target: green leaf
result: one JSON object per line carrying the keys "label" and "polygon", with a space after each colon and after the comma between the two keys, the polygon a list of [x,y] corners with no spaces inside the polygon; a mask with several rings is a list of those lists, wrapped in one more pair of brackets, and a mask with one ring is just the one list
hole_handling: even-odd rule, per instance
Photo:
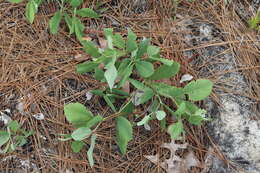
{"label": "green leaf", "polygon": [[191,117],[190,115],[188,119],[189,123],[196,125],[201,125],[201,123],[204,119],[205,120],[202,116],[195,115],[191,115]]}
{"label": "green leaf", "polygon": [[6,143],[7,143],[10,138],[10,134],[6,131],[0,131],[0,147],[4,145]]}
{"label": "green leaf", "polygon": [[132,73],[133,69],[133,65],[129,65],[131,66],[127,66],[124,72],[120,81],[118,85],[118,87],[122,87],[126,84],[125,83],[129,78]]}
{"label": "green leaf", "polygon": [[122,90],[121,89],[113,88],[112,91],[112,93],[116,94],[116,95],[129,96],[129,93]]}
{"label": "green leaf", "polygon": [[69,29],[69,35],[73,34],[74,32],[74,24],[72,18],[66,13],[64,13],[64,18],[67,25]]}
{"label": "green leaf", "polygon": [[113,39],[113,43],[117,48],[121,49],[125,49],[126,44],[124,39],[123,38],[120,34],[116,33],[112,38]]}
{"label": "green leaf", "polygon": [[37,10],[39,6],[42,2],[42,0],[34,0],[35,3],[37,8],[36,8]]}
{"label": "green leaf", "polygon": [[150,56],[149,59],[153,60],[158,61],[166,65],[171,66],[174,64],[172,63],[176,63],[177,65],[177,63],[171,60],[169,60],[165,58],[160,58],[162,57],[155,55],[157,56]]}
{"label": "green leaf", "polygon": [[95,18],[99,18],[100,16],[93,10],[89,8],[83,8],[79,10],[77,10],[77,14],[82,17]]}
{"label": "green leaf", "polygon": [[212,91],[213,83],[209,80],[201,79],[197,79],[199,80],[193,81],[191,82],[184,87],[184,93],[187,94],[188,94],[190,100],[195,101],[203,100],[204,99],[210,95]]}
{"label": "green leaf", "polygon": [[159,54],[160,50],[160,48],[156,46],[150,45],[150,47],[149,45],[147,49],[147,53],[150,57],[151,56]]}
{"label": "green leaf", "polygon": [[19,3],[23,1],[24,0],[8,0],[9,2],[14,3]]}
{"label": "green leaf", "polygon": [[97,62],[92,62],[93,61],[89,62],[85,62],[80,64],[78,64],[76,69],[78,73],[82,74],[85,73],[90,72],[97,68],[99,64],[95,63]]}
{"label": "green leaf", "polygon": [[137,122],[137,126],[141,126],[148,123],[150,119],[150,117],[151,116],[147,115],[144,117],[143,118],[141,121]]}
{"label": "green leaf", "polygon": [[91,90],[91,93],[95,95],[102,96],[104,96],[103,90]]}
{"label": "green leaf", "polygon": [[159,102],[156,98],[152,103],[150,108],[152,109],[150,109],[151,111],[152,112],[158,111],[157,110],[159,106]]}
{"label": "green leaf", "polygon": [[102,81],[104,78],[104,71],[99,68],[95,68],[94,78],[97,80]]}
{"label": "green leaf", "polygon": [[119,66],[118,69],[118,75],[122,77],[126,68],[128,67],[131,62],[130,58],[127,58],[121,61]]}
{"label": "green leaf", "polygon": [[64,112],[67,120],[75,126],[78,127],[83,125],[93,117],[93,116],[91,112],[87,110],[85,106],[79,103],[71,103],[64,106]]}
{"label": "green leaf", "polygon": [[148,46],[150,43],[150,39],[143,39],[140,43],[138,49],[137,54],[136,52],[136,57],[139,58],[141,58],[147,51]]}
{"label": "green leaf", "polygon": [[104,95],[106,96],[103,97],[106,102],[111,109],[115,112],[117,112],[116,108],[115,107],[111,101],[108,96]]}
{"label": "green leaf", "polygon": [[152,83],[152,87],[157,91],[159,95],[163,96],[168,98],[181,99],[184,97],[183,89],[168,85],[164,83]]}
{"label": "green leaf", "polygon": [[173,138],[174,140],[178,138],[180,136],[184,129],[183,130],[183,125],[181,121],[176,122],[178,123],[174,123],[169,126],[167,131],[170,135],[172,140]]}
{"label": "green leaf", "polygon": [[143,95],[141,96],[139,104],[142,104],[150,100],[154,95],[154,94],[153,90],[147,87],[144,91]]}
{"label": "green leaf", "polygon": [[132,113],[133,113],[134,109],[134,106],[132,102],[128,102],[127,104],[123,106],[120,110],[120,113],[125,113],[122,115],[128,115]]}
{"label": "green leaf", "polygon": [[137,49],[137,45],[136,41],[137,37],[133,31],[129,28],[128,29],[128,34],[126,44],[126,50],[129,52],[131,52]]}
{"label": "green leaf", "polygon": [[93,151],[95,146],[95,142],[97,137],[94,133],[91,137],[91,142],[89,150],[87,152],[88,161],[89,161],[91,168],[94,166]]}
{"label": "green leaf", "polygon": [[25,137],[24,136],[20,136],[20,140],[19,138],[17,143],[19,147],[21,147],[27,143],[27,141]]}
{"label": "green leaf", "polygon": [[153,64],[149,62],[145,61],[138,61],[135,65],[137,70],[141,77],[142,77],[146,78],[151,76],[154,72]]}
{"label": "green leaf", "polygon": [[74,141],[71,143],[71,147],[74,153],[76,153],[80,152],[80,151],[83,147],[84,146],[84,142],[82,141]]}
{"label": "green leaf", "polygon": [[189,116],[188,121],[192,124],[197,125],[201,125],[201,122],[204,120],[209,120],[206,118],[204,118],[206,113],[207,113],[207,111],[203,109],[199,109],[198,107],[195,108],[194,106],[193,110],[194,108],[193,112],[195,112],[195,113]]}
{"label": "green leaf", "polygon": [[190,115],[195,114],[199,109],[196,105],[188,101],[185,101],[186,111],[187,114]]}
{"label": "green leaf", "polygon": [[71,135],[72,138],[76,141],[80,141],[85,139],[89,137],[92,131],[88,128],[86,127],[81,127],[79,128],[74,131],[73,132]]}
{"label": "green leaf", "polygon": [[85,126],[86,127],[90,128],[94,126],[103,120],[103,117],[99,115],[95,116],[86,123]]}
{"label": "green leaf", "polygon": [[8,125],[8,127],[9,127],[11,131],[16,132],[17,132],[17,131],[20,127],[20,123],[19,125],[18,121],[14,120],[15,121],[11,121]]}
{"label": "green leaf", "polygon": [[106,79],[110,89],[112,89],[114,86],[115,81],[117,77],[117,70],[114,64],[113,63],[109,63],[106,67],[107,70],[105,71],[104,75]]}
{"label": "green leaf", "polygon": [[142,83],[138,81],[133,79],[129,79],[130,83],[136,88],[142,91],[144,91],[147,87]]}
{"label": "green leaf", "polygon": [[130,140],[132,140],[133,136],[133,131],[131,123],[125,118],[121,116],[120,116],[116,118],[116,140],[117,144],[119,147],[122,154],[125,154],[127,149],[127,145]]}
{"label": "green leaf", "polygon": [[166,115],[166,113],[164,111],[160,110],[155,112],[156,116],[156,117],[159,121],[164,119]]}
{"label": "green leaf", "polygon": [[36,12],[37,12],[37,4],[33,1],[35,0],[30,0],[26,5],[26,10],[25,14],[28,21],[32,24],[34,20]]}
{"label": "green leaf", "polygon": [[80,6],[83,2],[83,0],[70,0],[70,5],[75,8],[76,7]]}
{"label": "green leaf", "polygon": [[186,105],[185,102],[183,102],[178,106],[178,110],[177,108],[176,112],[173,113],[177,116],[180,116],[185,113],[186,109]]}
{"label": "green leaf", "polygon": [[178,63],[174,63],[170,66],[166,65],[161,65],[160,67],[156,69],[152,76],[149,77],[149,79],[156,80],[164,79],[169,78],[177,74],[179,70],[180,66]]}
{"label": "green leaf", "polygon": [[50,33],[51,32],[53,34],[57,34],[59,28],[60,22],[62,18],[62,13],[60,9],[59,11],[55,12],[54,16],[49,20]]}
{"label": "green leaf", "polygon": [[84,29],[84,26],[80,20],[81,19],[76,18],[78,17],[73,17],[73,21],[75,33],[78,40],[82,42],[83,33]]}
{"label": "green leaf", "polygon": [[82,44],[85,51],[87,53],[93,57],[96,58],[100,57],[101,55],[99,52],[97,47],[90,41],[82,41]]}
{"label": "green leaf", "polygon": [[104,34],[107,39],[110,35],[111,38],[113,35],[113,29],[111,28],[105,28],[104,30]]}

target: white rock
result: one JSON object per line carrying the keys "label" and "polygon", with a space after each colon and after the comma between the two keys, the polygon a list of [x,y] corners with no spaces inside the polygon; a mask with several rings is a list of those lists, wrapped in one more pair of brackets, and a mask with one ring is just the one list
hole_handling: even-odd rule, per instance
{"label": "white rock", "polygon": [[45,118],[44,114],[40,113],[36,113],[38,114],[31,115],[36,119],[39,120],[43,120]]}
{"label": "white rock", "polygon": [[92,93],[89,91],[88,91],[85,96],[86,96],[86,100],[88,101],[91,100],[92,96],[93,98],[93,93]]}
{"label": "white rock", "polygon": [[192,80],[193,78],[193,76],[189,74],[184,74],[181,78],[180,83],[181,83]]}

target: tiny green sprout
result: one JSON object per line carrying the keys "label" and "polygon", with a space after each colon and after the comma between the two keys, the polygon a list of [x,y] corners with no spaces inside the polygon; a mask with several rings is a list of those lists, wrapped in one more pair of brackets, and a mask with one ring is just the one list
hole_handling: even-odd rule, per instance
{"label": "tiny green sprout", "polygon": [[17,147],[21,147],[27,143],[27,138],[33,134],[35,132],[31,131],[27,131],[21,127],[17,120],[12,120],[14,121],[9,122],[6,128],[6,130],[0,130],[0,154],[9,153],[15,151]]}
{"label": "tiny green sprout", "polygon": [[[100,16],[97,12],[90,8],[78,8],[82,5],[83,1],[84,0],[56,0],[60,7],[49,20],[49,25],[50,33],[53,34],[57,34],[60,27],[61,22],[63,18],[69,30],[70,35],[74,33],[79,41],[81,41],[83,36],[84,26],[81,21],[80,18],[99,18]],[[28,22],[32,24],[34,21],[39,8],[43,1],[44,0],[28,0],[26,6],[25,11],[25,15]],[[25,0],[8,0],[9,2],[14,3],[20,3]],[[97,9],[98,12],[101,9]]]}
{"label": "tiny green sprout", "polygon": [[251,29],[260,30],[260,11],[258,11],[257,14],[248,21],[249,26]]}
{"label": "tiny green sprout", "polygon": [[[98,128],[99,124],[108,119],[114,119],[116,123],[115,130],[116,128],[115,140],[122,154],[126,154],[128,144],[133,138],[133,126],[147,126],[150,120],[156,120],[160,122],[161,127],[167,131],[172,139],[182,139],[184,133],[183,122],[186,121],[195,125],[199,125],[204,121],[209,120],[205,117],[206,111],[197,107],[194,102],[202,100],[208,97],[211,93],[213,84],[210,80],[204,79],[193,80],[182,88],[169,85],[158,80],[172,78],[179,72],[180,66],[178,62],[164,58],[160,54],[160,48],[150,43],[150,39],[146,39],[139,40],[133,31],[129,28],[127,37],[125,38],[118,34],[113,34],[113,30],[109,28],[104,30],[104,34],[107,40],[107,48],[99,48],[93,43],[89,41],[82,41],[84,49],[93,59],[77,65],[76,71],[81,74],[90,73],[97,80],[101,82],[106,82],[107,86],[91,91],[92,94],[102,97],[114,113],[106,118],[94,116],[87,108],[79,103],[72,103],[65,105],[64,110],[67,120],[77,128],[71,135],[67,136],[68,139],[73,139],[72,148],[74,152],[79,152],[83,146],[84,140],[92,135],[91,141],[96,139],[93,135],[92,127]],[[148,107],[147,114],[137,115],[134,112],[134,108],[140,106]],[[173,116],[178,121],[168,124],[167,119]],[[132,115],[137,122],[131,122],[128,118]],[[130,93],[122,89],[129,86]],[[171,106],[166,104],[166,99],[172,102]],[[90,156],[94,150],[90,146],[91,151],[87,152]],[[155,62],[160,65],[155,66]],[[93,163],[90,158],[89,159],[90,163]]]}

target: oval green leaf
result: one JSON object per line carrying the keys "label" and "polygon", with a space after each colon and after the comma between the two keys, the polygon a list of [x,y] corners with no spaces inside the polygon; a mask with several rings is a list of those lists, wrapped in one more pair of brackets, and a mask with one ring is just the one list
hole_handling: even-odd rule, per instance
{"label": "oval green leaf", "polygon": [[178,73],[180,68],[180,64],[175,62],[170,66],[166,65],[162,65],[158,68],[155,71],[152,76],[149,77],[149,79],[156,80],[164,79],[172,77]]}
{"label": "oval green leaf", "polygon": [[64,106],[64,112],[67,120],[75,126],[77,126],[78,127],[83,125],[87,123],[86,122],[90,120],[93,116],[91,112],[87,110],[85,106],[79,103],[71,103]]}
{"label": "oval green leaf", "polygon": [[0,131],[0,147],[4,145],[6,143],[7,143],[10,137],[10,134],[6,131]]}
{"label": "oval green leaf", "polygon": [[79,128],[74,131],[73,132],[71,135],[72,138],[76,141],[80,141],[85,139],[89,137],[91,133],[91,130],[89,128],[85,127],[81,127]]}
{"label": "oval green leaf", "polygon": [[133,136],[133,131],[131,123],[125,118],[121,116],[118,116],[116,120],[116,141],[122,154],[125,154],[127,149],[127,145],[130,140],[132,140]]}
{"label": "oval green leaf", "polygon": [[35,16],[35,14],[37,11],[37,4],[33,1],[35,0],[30,0],[26,5],[25,14],[28,21],[32,24],[34,20]]}
{"label": "oval green leaf", "polygon": [[209,80],[203,79],[199,79],[195,81],[193,81],[191,82],[184,87],[184,93],[187,94],[188,94],[190,100],[195,101],[203,100],[204,99],[210,95],[212,91],[213,85],[213,83]]}
{"label": "oval green leaf", "polygon": [[54,15],[49,21],[50,32],[53,34],[57,34],[59,27],[62,16],[62,12],[60,10],[56,12],[55,13]]}
{"label": "oval green leaf", "polygon": [[154,72],[154,68],[152,63],[145,61],[138,61],[135,65],[137,70],[141,77],[142,77],[146,78],[151,76]]}
{"label": "oval green leaf", "polygon": [[94,69],[98,67],[98,64],[94,62],[90,61],[92,62],[88,62],[82,63],[77,65],[76,71],[81,74],[93,71]]}
{"label": "oval green leaf", "polygon": [[174,140],[178,138],[180,136],[184,129],[183,130],[183,125],[181,121],[176,122],[178,123],[174,123],[169,126],[167,131],[170,135],[172,140],[173,138]]}
{"label": "oval green leaf", "polygon": [[77,153],[80,152],[80,151],[83,147],[84,146],[84,142],[82,141],[73,141],[71,144],[71,149],[72,147],[73,152]]}
{"label": "oval green leaf", "polygon": [[99,18],[100,16],[93,10],[89,8],[83,8],[79,10],[77,10],[77,14],[82,17],[95,18]]}

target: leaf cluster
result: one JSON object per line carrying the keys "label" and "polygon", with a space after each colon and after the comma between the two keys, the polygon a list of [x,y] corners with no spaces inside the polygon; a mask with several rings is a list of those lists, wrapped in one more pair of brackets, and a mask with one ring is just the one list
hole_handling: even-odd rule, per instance
{"label": "leaf cluster", "polygon": [[[84,0],[56,0],[60,7],[49,20],[49,25],[50,33],[54,34],[58,33],[61,21],[64,19],[64,20],[66,24],[69,29],[69,33],[71,36],[74,32],[78,40],[81,40],[83,35],[84,27],[80,19],[81,17],[86,18],[98,18],[101,16],[91,8],[78,8],[82,5],[83,1]],[[39,8],[43,1],[44,0],[28,0],[27,5],[26,3],[25,15],[28,21],[32,24],[34,20]],[[9,2],[14,3],[19,3],[23,1],[24,0],[8,0]],[[97,11],[101,12],[101,11],[105,9],[99,9],[100,5],[101,4],[96,4]]]}
{"label": "leaf cluster", "polygon": [[77,153],[81,151],[82,149],[86,144],[84,140],[90,137],[91,139],[91,143],[87,153],[88,159],[91,166],[91,168],[94,164],[93,155],[92,155],[95,143],[96,138],[96,134],[93,132],[95,131],[90,129],[94,127],[103,120],[103,119],[104,118],[99,115],[94,116],[91,112],[87,110],[85,106],[79,103],[69,103],[71,104],[67,104],[64,108],[64,112],[67,120],[76,128],[71,134],[62,135],[60,135],[64,137],[59,140],[65,141],[72,140],[74,141],[71,143],[71,147],[73,151],[73,152]]}
{"label": "leaf cluster", "polygon": [[33,134],[35,132],[31,131],[27,131],[21,127],[17,120],[14,120],[9,123],[8,122],[7,129],[5,130],[1,130],[0,133],[0,152],[1,154],[15,151],[17,147],[21,147],[27,143],[27,138]]}
{"label": "leaf cluster", "polygon": [[251,29],[260,30],[260,11],[258,11],[257,14],[248,21],[249,26]]}
{"label": "leaf cluster", "polygon": [[[204,79],[193,80],[182,88],[169,85],[158,80],[171,78],[179,72],[180,66],[177,62],[161,57],[160,52],[160,48],[150,43],[150,39],[137,40],[136,34],[129,28],[126,39],[118,33],[114,34],[112,28],[108,28],[103,31],[107,41],[107,47],[102,49],[97,47],[92,41],[82,41],[85,52],[92,56],[92,60],[82,63],[77,65],[77,72],[81,74],[90,73],[98,81],[107,83],[107,87],[103,87],[99,89],[91,91],[93,94],[103,98],[107,104],[115,114],[114,118],[116,122],[116,141],[122,154],[126,154],[128,142],[133,139],[133,126],[137,126],[148,125],[149,121],[154,120],[160,121],[162,128],[166,128],[172,139],[178,139],[184,132],[183,125],[183,121],[186,120],[192,124],[196,125],[200,125],[203,120],[207,120],[205,117],[206,111],[197,107],[193,102],[202,100],[209,96],[212,90],[213,85],[211,81]],[[91,132],[85,128],[91,128],[85,125],[94,117],[85,115],[92,115],[84,106],[74,107],[70,105],[81,105],[78,103],[69,103],[64,109],[67,120],[72,123],[71,118],[73,117],[76,124],[84,123],[84,130],[77,133],[80,137],[79,139],[85,139]],[[148,104],[149,108],[148,113],[142,117],[138,116],[142,119],[137,122],[130,122],[127,117],[134,114],[135,107],[147,105]],[[167,116],[175,118],[176,122],[168,125],[166,120]],[[164,100],[170,100],[174,106],[167,105]],[[128,86],[131,93],[125,92],[123,88]],[[107,119],[99,117],[100,123]],[[74,140],[78,140],[74,136]]]}

